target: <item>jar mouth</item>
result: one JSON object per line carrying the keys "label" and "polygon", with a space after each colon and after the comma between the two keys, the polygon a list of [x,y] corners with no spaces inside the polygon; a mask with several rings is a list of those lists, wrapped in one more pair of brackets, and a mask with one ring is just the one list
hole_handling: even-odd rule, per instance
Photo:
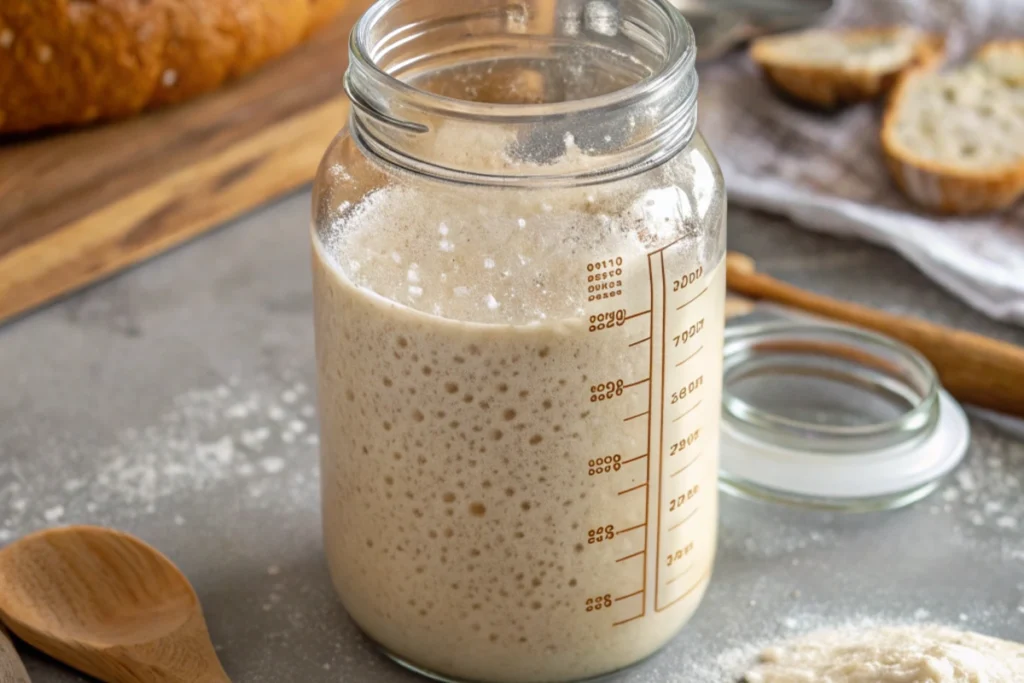
{"label": "jar mouth", "polygon": [[[551,0],[544,3],[552,11],[550,17],[534,11],[535,0],[512,2],[445,2],[444,16],[437,16],[439,3],[424,3],[413,0],[379,0],[360,18],[350,36],[350,71],[345,84],[356,106],[372,104],[372,98],[365,97],[356,77],[367,80],[371,87],[411,100],[418,109],[436,114],[497,122],[519,123],[570,116],[593,110],[634,107],[668,89],[677,88],[694,70],[696,54],[694,34],[683,16],[665,0]],[[589,37],[598,45],[610,46],[616,36],[641,47],[658,58],[659,63],[645,65],[650,74],[608,91],[564,100],[514,102],[482,101],[432,92],[408,81],[403,75],[417,68],[422,59],[404,54],[411,44],[429,39],[431,34],[444,35],[447,25],[478,27],[460,31],[457,37],[463,44],[491,41],[499,51],[510,51],[515,43],[537,47],[546,39],[551,44]],[[689,110],[695,106],[696,85],[678,105]],[[434,15],[409,11],[409,5],[434,6]],[[449,43],[445,50],[458,57],[468,55],[468,50]],[[412,132],[423,127],[415,122],[393,120]]]}

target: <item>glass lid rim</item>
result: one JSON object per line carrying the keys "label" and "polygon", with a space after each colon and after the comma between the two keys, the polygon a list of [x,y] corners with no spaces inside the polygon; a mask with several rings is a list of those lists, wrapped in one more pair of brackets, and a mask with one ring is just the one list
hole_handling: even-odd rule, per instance
{"label": "glass lid rim", "polygon": [[[917,420],[925,418],[937,411],[940,385],[936,371],[929,361],[915,349],[882,334],[845,324],[829,322],[807,322],[774,321],[741,325],[726,329],[723,354],[725,379],[722,389],[723,416],[742,424],[773,432],[795,431],[850,442],[903,433]],[[730,348],[742,343],[741,349],[749,349],[754,342],[771,340],[776,337],[802,334],[808,336],[815,333],[837,336],[859,349],[872,346],[880,347],[897,355],[901,367],[909,367],[924,377],[924,386],[919,399],[898,417],[873,424],[849,426],[808,422],[783,416],[742,399],[733,393],[728,379],[730,371],[749,362],[749,358],[730,363]],[[935,420],[927,420],[920,427],[926,426]]]}

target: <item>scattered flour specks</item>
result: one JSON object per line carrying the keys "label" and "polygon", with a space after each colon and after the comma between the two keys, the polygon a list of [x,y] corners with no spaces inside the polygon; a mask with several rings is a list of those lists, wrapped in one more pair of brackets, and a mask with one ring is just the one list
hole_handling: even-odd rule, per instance
{"label": "scattered flour specks", "polygon": [[1011,556],[1016,552],[1024,550],[1024,539],[1017,531],[1024,523],[1024,494],[1018,474],[1024,467],[1024,443],[1005,437],[998,427],[985,420],[975,419],[972,423],[972,447],[965,461],[957,470],[939,496],[944,503],[936,510],[952,516],[966,529],[977,529],[973,534],[990,532],[1002,535],[1005,552]]}
{"label": "scattered flour specks", "polygon": [[[192,391],[176,397],[165,413],[143,428],[127,428],[112,434],[106,445],[86,450],[73,440],[73,435],[56,435],[43,446],[39,457],[89,461],[93,474],[63,480],[38,473],[17,461],[0,457],[0,542],[10,539],[15,528],[20,534],[42,525],[86,521],[107,510],[126,516],[156,513],[159,500],[184,493],[200,493],[235,480],[273,477],[285,471],[292,461],[301,460],[303,471],[308,464],[315,473],[315,436],[305,419],[312,407],[300,399],[308,392],[304,384],[295,383],[271,393],[244,389],[236,378],[227,385]],[[287,503],[299,507],[308,507],[318,483],[314,477],[289,481]],[[248,494],[258,497],[271,488],[267,486],[249,487]],[[179,526],[186,522],[179,514],[171,518]]]}
{"label": "scattered flour specks", "polygon": [[276,457],[269,457],[264,459],[261,463],[263,470],[268,473],[273,474],[283,471],[285,469],[286,463],[282,458]]}

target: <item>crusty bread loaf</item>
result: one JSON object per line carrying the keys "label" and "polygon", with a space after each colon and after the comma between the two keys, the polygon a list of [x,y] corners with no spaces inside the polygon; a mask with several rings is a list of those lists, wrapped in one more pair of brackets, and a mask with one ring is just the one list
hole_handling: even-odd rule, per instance
{"label": "crusty bread loaf", "polygon": [[897,184],[909,198],[925,208],[944,213],[964,214],[1005,209],[1024,195],[1024,42],[1001,42],[986,45],[969,64],[948,72],[911,72],[897,87],[887,109],[882,132],[882,143],[887,162]]}
{"label": "crusty bread loaf", "polygon": [[0,0],[0,132],[19,132],[53,126],[76,125],[131,115],[150,107],[179,102],[219,87],[226,80],[241,76],[298,44],[302,39],[337,15],[348,0],[87,0]]}
{"label": "crusty bread loaf", "polygon": [[843,30],[811,30],[757,39],[750,48],[750,56],[762,69],[767,79],[780,90],[804,103],[824,109],[833,109],[843,105],[877,98],[891,89],[900,75],[908,69],[935,64],[940,61],[944,51],[943,40],[909,27],[895,26],[890,27]]}

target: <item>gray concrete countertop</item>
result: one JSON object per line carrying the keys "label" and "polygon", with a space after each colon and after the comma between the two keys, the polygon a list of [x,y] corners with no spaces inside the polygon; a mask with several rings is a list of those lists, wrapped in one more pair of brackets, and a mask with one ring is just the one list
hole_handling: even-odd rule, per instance
{"label": "gray concrete countertop", "polygon": [[[0,545],[32,530],[68,523],[108,524],[137,534],[175,559],[196,586],[224,665],[235,681],[395,683],[420,680],[385,661],[357,632],[334,598],[321,554],[310,284],[306,235],[309,195],[300,193],[193,243],[0,329]],[[665,651],[642,665],[611,679],[623,683],[718,682],[758,644],[817,627],[864,621],[935,621],[1024,641],[1024,445],[988,423],[972,417],[974,435],[969,460],[935,495],[901,512],[851,516],[796,510],[724,498],[718,559],[708,595],[694,620]],[[769,216],[733,210],[729,246],[753,255],[764,270],[808,288],[1024,343],[1024,332],[992,323],[955,301],[893,255],[865,245],[813,236]],[[29,670],[36,683],[77,681],[83,678],[22,646]]]}

